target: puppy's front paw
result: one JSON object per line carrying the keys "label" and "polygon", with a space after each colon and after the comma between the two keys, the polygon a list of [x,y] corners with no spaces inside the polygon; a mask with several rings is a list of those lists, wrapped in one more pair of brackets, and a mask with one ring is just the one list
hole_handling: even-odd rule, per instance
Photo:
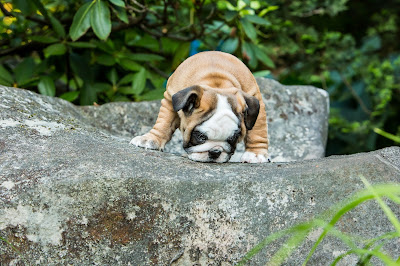
{"label": "puppy's front paw", "polygon": [[242,155],[241,160],[241,162],[244,163],[260,163],[271,162],[270,158],[267,156],[260,154],[256,154],[252,152],[247,151]]}
{"label": "puppy's front paw", "polygon": [[159,150],[161,149],[160,146],[157,141],[153,139],[149,136],[146,133],[146,135],[134,137],[129,143],[138,147],[142,147],[146,149]]}

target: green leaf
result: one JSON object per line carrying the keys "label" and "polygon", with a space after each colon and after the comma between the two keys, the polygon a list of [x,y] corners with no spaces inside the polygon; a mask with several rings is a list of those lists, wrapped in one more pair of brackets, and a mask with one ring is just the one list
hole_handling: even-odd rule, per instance
{"label": "green leaf", "polygon": [[395,142],[400,143],[400,136],[397,136],[390,133],[384,131],[378,128],[373,128],[374,132],[382,136]]}
{"label": "green leaf", "polygon": [[135,74],[131,73],[126,75],[117,83],[120,85],[124,85],[132,82],[134,77],[134,75]]}
{"label": "green leaf", "polygon": [[60,40],[57,38],[50,36],[30,36],[30,39],[33,41],[37,42],[50,44],[51,43],[59,42]]}
{"label": "green leaf", "polygon": [[96,92],[102,92],[112,89],[112,85],[107,83],[95,83],[93,86]]}
{"label": "green leaf", "polygon": [[89,2],[80,7],[76,14],[75,14],[69,33],[72,40],[74,41],[80,38],[90,27],[90,12],[89,12],[94,2]]}
{"label": "green leaf", "polygon": [[263,70],[261,71],[253,72],[253,75],[256,77],[265,77],[271,74],[271,71],[267,70]]}
{"label": "green leaf", "polygon": [[129,59],[124,58],[119,60],[119,65],[121,65],[124,69],[132,71],[140,71],[142,68],[142,66],[134,61]]}
{"label": "green leaf", "polygon": [[231,22],[238,14],[238,12],[236,11],[226,10],[224,16],[226,21]]}
{"label": "green leaf", "polygon": [[0,66],[0,84],[8,86],[11,86],[13,83],[13,78],[12,76],[6,68],[1,65]]}
{"label": "green leaf", "polygon": [[137,73],[134,75],[132,83],[132,94],[139,95],[142,93],[145,87],[146,83],[146,70],[145,68],[141,68],[141,70]]}
{"label": "green leaf", "polygon": [[80,105],[93,105],[96,101],[97,103],[97,94],[96,87],[91,83],[85,82],[80,92]]}
{"label": "green leaf", "polygon": [[127,24],[129,23],[129,21],[127,13],[124,7],[116,7],[113,9],[115,9],[117,16],[121,21]]}
{"label": "green leaf", "polygon": [[63,26],[58,19],[51,15],[49,15],[50,21],[52,25],[52,27],[56,33],[60,38],[65,38],[66,34],[65,30]]}
{"label": "green leaf", "polygon": [[115,64],[116,62],[115,58],[111,55],[104,53],[102,53],[96,56],[96,61],[100,64],[107,66],[111,66]]}
{"label": "green leaf", "polygon": [[60,94],[60,98],[61,98],[70,102],[72,102],[77,99],[80,93],[79,91],[70,91],[72,92],[67,92],[61,95]]}
{"label": "green leaf", "polygon": [[246,15],[245,18],[249,21],[255,24],[257,24],[267,26],[271,25],[271,23],[267,20],[263,18],[256,15]]}
{"label": "green leaf", "polygon": [[56,90],[54,82],[52,78],[48,76],[45,76],[41,77],[39,82],[38,87],[39,92],[43,95],[49,96],[53,96],[54,97],[56,93]]}
{"label": "green leaf", "polygon": [[118,74],[115,68],[112,68],[110,72],[108,72],[107,77],[110,82],[114,85],[116,85],[118,80]]}
{"label": "green leaf", "polygon": [[274,68],[275,66],[274,62],[270,59],[270,57],[260,48],[257,45],[251,44],[252,48],[255,53],[256,58],[258,59],[264,64],[269,67]]}
{"label": "green leaf", "polygon": [[248,63],[249,67],[254,68],[257,66],[257,58],[253,49],[252,43],[244,42],[242,48],[242,53],[248,57]]}
{"label": "green leaf", "polygon": [[125,7],[125,4],[123,0],[109,0],[111,3],[119,7]]}
{"label": "green leaf", "polygon": [[15,8],[20,9],[21,11],[24,15],[28,15],[32,13],[36,10],[35,6],[33,3],[33,2],[25,0],[13,0],[12,2]]}
{"label": "green leaf", "polygon": [[62,55],[66,53],[67,49],[66,45],[62,43],[56,43],[58,44],[53,44],[45,48],[43,51],[46,58],[50,56],[58,55]]}
{"label": "green leaf", "polygon": [[179,47],[177,49],[174,56],[172,63],[172,68],[175,69],[179,66],[179,64],[185,60],[188,57],[190,49],[190,42],[183,42],[185,43],[181,43]]}
{"label": "green leaf", "polygon": [[15,67],[14,72],[16,81],[19,86],[27,81],[32,78],[34,73],[35,67],[36,66],[34,61],[32,57],[30,57],[25,59]]}
{"label": "green leaf", "polygon": [[243,27],[243,29],[245,33],[251,40],[255,40],[257,37],[257,33],[255,28],[250,21],[245,18],[247,17],[245,17],[240,20]]}
{"label": "green leaf", "polygon": [[106,40],[111,32],[111,26],[110,11],[108,6],[106,2],[101,0],[96,0],[95,5],[94,5],[92,10],[91,11],[90,23],[93,30],[97,37],[102,40]]}
{"label": "green leaf", "polygon": [[161,61],[165,59],[165,58],[156,54],[142,53],[138,53],[132,54],[134,53],[130,53],[126,54],[123,54],[119,57],[127,58],[136,61],[141,61],[145,62],[154,61]]}
{"label": "green leaf", "polygon": [[112,101],[115,102],[130,102],[133,101],[129,98],[125,96],[119,95],[115,95],[117,96],[113,97]]}
{"label": "green leaf", "polygon": [[45,7],[40,0],[31,0],[37,8],[42,14],[45,18],[45,19],[51,23],[52,27],[58,36],[58,37],[63,38],[64,38],[66,34],[64,28],[58,19],[55,18]]}
{"label": "green leaf", "polygon": [[268,7],[262,10],[258,15],[261,17],[262,17],[269,12],[274,11],[280,8],[278,7],[280,6],[268,6]]}
{"label": "green leaf", "polygon": [[67,43],[68,45],[69,46],[75,48],[96,48],[96,45],[92,43],[88,42],[71,42]]}
{"label": "green leaf", "polygon": [[234,53],[238,47],[239,41],[239,39],[237,38],[229,38],[225,40],[221,47],[221,51],[229,53]]}
{"label": "green leaf", "polygon": [[137,100],[142,101],[149,101],[162,99],[165,91],[165,89],[154,89],[156,90],[151,90],[145,93],[144,94],[137,97]]}

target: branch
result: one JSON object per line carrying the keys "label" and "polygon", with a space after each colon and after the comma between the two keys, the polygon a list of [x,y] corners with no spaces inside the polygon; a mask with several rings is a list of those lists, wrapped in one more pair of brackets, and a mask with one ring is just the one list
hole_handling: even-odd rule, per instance
{"label": "branch", "polygon": [[149,30],[144,24],[140,24],[140,26],[144,31],[153,36],[157,38],[165,37],[170,38],[176,40],[182,41],[186,41],[186,42],[195,40],[197,36],[195,35],[196,36],[183,37],[178,35],[168,34],[169,33],[164,34],[159,32]]}
{"label": "branch", "polygon": [[338,72],[342,80],[346,86],[350,91],[355,99],[359,104],[361,108],[366,114],[371,115],[371,111],[367,108],[362,100],[358,95],[354,89],[348,81],[339,70]]}
{"label": "branch", "polygon": [[168,79],[169,77],[169,75],[156,67],[146,62],[145,65],[159,75],[163,77]]}

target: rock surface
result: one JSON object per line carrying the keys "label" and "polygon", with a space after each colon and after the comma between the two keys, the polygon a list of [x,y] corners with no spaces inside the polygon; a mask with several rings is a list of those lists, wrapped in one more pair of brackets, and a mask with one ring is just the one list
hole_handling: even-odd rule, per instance
{"label": "rock surface", "polygon": [[[326,91],[310,86],[285,86],[271,79],[257,78],[258,83],[266,106],[269,130],[270,146],[269,152],[273,161],[282,162],[320,158],[324,157],[328,131],[329,97]],[[106,104],[99,107],[91,106],[83,107],[84,112],[88,115],[93,126],[104,129],[116,135],[130,138],[147,133],[155,123],[160,105],[160,101],[153,102],[127,103],[116,103]],[[184,155],[181,133],[177,129],[172,139],[166,146],[165,152]],[[240,144],[237,151],[230,161],[238,162],[244,150],[244,145]]]}
{"label": "rock surface", "polygon": [[[364,187],[358,176],[362,175],[372,183],[400,182],[400,147],[395,147],[369,153],[295,162],[254,165],[233,163],[217,164],[196,163],[182,157],[156,151],[147,151],[127,145],[127,140],[117,127],[103,128],[94,126],[93,118],[67,102],[55,98],[45,97],[23,90],[0,87],[0,236],[10,242],[20,253],[15,252],[5,241],[0,241],[0,264],[87,265],[231,265],[238,261],[248,250],[271,233],[309,219],[326,210],[335,203]],[[370,238],[394,230],[376,203],[370,201],[344,216],[337,225],[342,231]],[[323,241],[310,261],[310,265],[326,265],[346,250],[346,246],[332,237]],[[300,265],[318,235],[318,231],[311,233],[302,247],[291,256],[286,265]],[[258,253],[250,265],[264,265],[281,243],[275,243]],[[399,242],[396,238],[384,246],[394,256],[400,254]],[[343,262],[347,265],[355,265],[354,257],[348,256]],[[156,113],[158,104],[152,104]],[[400,209],[393,210],[400,216]]]}

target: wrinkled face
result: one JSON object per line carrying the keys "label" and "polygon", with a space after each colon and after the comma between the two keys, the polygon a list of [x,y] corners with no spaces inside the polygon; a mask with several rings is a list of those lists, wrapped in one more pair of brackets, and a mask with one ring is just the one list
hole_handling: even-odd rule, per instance
{"label": "wrinkled face", "polygon": [[[173,103],[174,109],[178,111],[181,121],[180,129],[183,136],[183,146],[188,155],[191,160],[203,162],[214,162],[221,163],[229,161],[235,151],[237,143],[242,140],[245,135],[248,128],[245,121],[248,114],[249,107],[246,103],[245,99],[241,97],[242,101],[238,101],[237,96],[219,94],[214,91],[204,90],[197,86],[195,86],[173,95]],[[258,105],[257,107],[257,114],[251,126],[252,127],[258,114]]]}
{"label": "wrinkled face", "polygon": [[236,148],[236,144],[242,135],[241,124],[240,118],[234,113],[227,97],[219,94],[217,94],[217,100],[216,107],[209,118],[198,125],[191,131],[190,138],[184,147],[187,153],[189,158],[195,161],[206,162],[227,162],[233,154]]}

